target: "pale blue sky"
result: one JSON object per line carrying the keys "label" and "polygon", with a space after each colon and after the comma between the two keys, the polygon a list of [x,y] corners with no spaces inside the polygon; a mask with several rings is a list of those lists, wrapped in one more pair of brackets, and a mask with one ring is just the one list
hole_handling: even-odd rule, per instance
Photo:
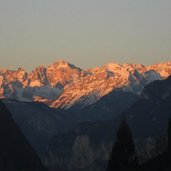
{"label": "pale blue sky", "polygon": [[0,68],[6,68],[14,69],[20,66],[30,70],[41,64],[47,65],[59,59],[63,59],[81,67],[86,68],[102,65],[109,62],[128,63],[136,63],[151,64],[171,60],[171,0],[0,0]]}

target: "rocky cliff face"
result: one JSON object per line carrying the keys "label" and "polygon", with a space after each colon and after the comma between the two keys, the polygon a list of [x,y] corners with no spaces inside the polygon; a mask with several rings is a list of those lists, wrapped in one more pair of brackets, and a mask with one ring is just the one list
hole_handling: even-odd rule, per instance
{"label": "rocky cliff face", "polygon": [[147,70],[153,70],[159,73],[160,73],[160,74],[163,78],[167,78],[170,74],[171,76],[171,62],[166,62],[168,63],[160,63],[152,65],[148,67],[147,66]]}
{"label": "rocky cliff face", "polygon": [[[84,124],[79,126],[71,133],[61,134],[56,136],[52,139],[48,149],[48,151],[47,155],[45,159],[46,166],[52,170],[58,169],[62,171],[66,169],[67,170],[85,170],[89,171],[98,170],[103,170],[107,163],[106,162],[108,159],[109,155],[109,151],[111,150],[113,143],[113,137],[111,132],[107,133],[107,132],[104,132],[110,127],[110,123],[108,122],[109,126],[105,123],[100,123],[96,124],[96,128],[92,127],[91,124],[87,123]],[[101,134],[103,134],[103,139],[100,135],[98,129],[100,129],[101,130]],[[106,133],[106,135],[105,135],[102,133]],[[103,130],[105,127],[105,131],[104,131]],[[106,130],[106,126],[108,127]]]}
{"label": "rocky cliff face", "polygon": [[20,68],[16,71],[11,71],[6,69],[0,70],[0,97],[2,98],[9,99],[13,99],[23,101],[40,101],[45,103],[49,103],[52,100],[54,100],[58,98],[60,94],[64,91],[64,87],[69,84],[82,75],[84,75],[84,72],[80,69],[75,67],[75,66],[63,61],[59,61],[47,67],[40,66],[30,73],[28,73],[22,69]]}

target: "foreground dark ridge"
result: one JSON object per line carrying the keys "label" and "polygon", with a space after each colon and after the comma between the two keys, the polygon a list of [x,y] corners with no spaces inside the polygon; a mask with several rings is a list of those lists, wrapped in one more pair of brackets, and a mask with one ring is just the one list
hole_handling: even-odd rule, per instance
{"label": "foreground dark ridge", "polygon": [[168,171],[171,169],[171,165],[170,160],[171,162],[170,153],[170,149],[171,141],[170,143],[171,133],[171,121],[169,117],[168,132],[168,143],[166,151],[154,158],[148,161],[141,165],[139,165],[139,163],[135,148],[135,144],[134,143],[132,134],[130,129],[127,123],[126,118],[124,118],[121,123],[117,132],[117,139],[113,146],[111,155],[110,156],[108,164],[107,171]]}
{"label": "foreground dark ridge", "polygon": [[46,171],[46,169],[42,164],[36,153],[29,143],[28,142],[18,126],[17,125],[12,118],[11,115],[6,107],[2,101],[0,101],[0,170],[3,171]]}

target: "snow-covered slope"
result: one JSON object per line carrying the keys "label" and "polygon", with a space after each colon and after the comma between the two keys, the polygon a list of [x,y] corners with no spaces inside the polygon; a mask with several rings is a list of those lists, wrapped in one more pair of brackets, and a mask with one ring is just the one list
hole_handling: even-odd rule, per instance
{"label": "snow-covered slope", "polygon": [[68,109],[74,106],[75,105],[80,105],[81,107],[82,108],[86,106],[94,103],[98,101],[100,98],[109,93],[115,89],[121,89],[127,92],[131,92],[135,94],[139,94],[141,93],[144,86],[153,81],[156,80],[162,79],[162,78],[159,73],[150,70],[148,71],[143,65],[123,64],[125,65],[113,64],[108,64],[101,67],[88,70],[89,74],[81,78],[65,89],[63,94],[56,100],[52,102],[50,106],[52,107]]}
{"label": "snow-covered slope", "polygon": [[158,64],[150,66],[147,66],[135,64],[120,64],[112,63],[105,65],[101,67],[92,68],[87,70],[83,70],[67,62],[63,61],[58,61],[46,67],[40,66],[30,73],[27,73],[24,69],[20,68],[16,71],[12,71],[5,69],[0,69],[0,98],[10,99],[14,99],[22,101],[36,101],[43,102],[47,104],[52,107],[57,108],[69,109],[76,105],[80,105],[80,109],[86,106],[96,102],[102,97],[107,94],[116,89],[120,89],[127,92],[131,92],[135,94],[140,94],[144,86],[155,80],[165,79],[167,77],[171,74],[171,62]]}
{"label": "snow-covered slope", "polygon": [[12,71],[5,69],[0,70],[0,97],[3,98],[12,99],[16,99],[22,101],[49,101],[57,99],[60,94],[63,93],[64,86],[68,85],[74,81],[76,79],[82,75],[84,75],[84,72],[80,69],[75,67],[75,66],[63,61],[59,61],[55,63],[46,67],[42,66],[37,67],[35,70],[30,73],[28,73],[23,69],[20,68],[16,71]]}
{"label": "snow-covered slope", "polygon": [[163,78],[167,78],[170,74],[171,76],[171,62],[167,62],[165,63],[161,63],[157,64],[147,67],[147,70],[153,70],[159,73],[160,73],[160,74]]}

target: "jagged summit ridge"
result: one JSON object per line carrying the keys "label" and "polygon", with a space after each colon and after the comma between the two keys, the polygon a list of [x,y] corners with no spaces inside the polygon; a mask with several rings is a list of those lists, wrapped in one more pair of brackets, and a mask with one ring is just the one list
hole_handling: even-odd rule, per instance
{"label": "jagged summit ridge", "polygon": [[78,105],[82,108],[88,105],[92,104],[96,102],[102,97],[107,94],[116,89],[121,89],[125,91],[131,92],[135,94],[140,94],[144,86],[155,80],[159,80],[167,78],[171,73],[171,62],[152,65],[153,66],[146,66],[139,64],[123,64],[111,63],[98,67],[85,70],[82,69],[62,60],[59,60],[50,65],[46,66],[42,65],[38,67],[30,73],[27,73],[24,69],[20,68],[15,71],[4,69],[0,69],[0,98],[14,99],[22,101],[40,101],[46,103],[51,107],[68,109],[74,106],[74,105]]}
{"label": "jagged summit ridge", "polygon": [[86,75],[75,82],[72,85],[65,89],[64,93],[55,101],[51,102],[51,107],[54,107],[68,109],[75,105],[79,105],[82,108],[86,106],[96,102],[102,97],[115,89],[121,89],[125,91],[131,92],[135,94],[139,94],[141,93],[144,86],[153,81],[162,79],[162,78],[159,73],[155,72],[151,70],[147,70],[144,65],[126,64],[108,64],[101,67],[90,69],[87,71],[91,74]]}
{"label": "jagged summit ridge", "polygon": [[169,62],[164,63],[160,63],[153,65],[152,65],[146,68],[149,70],[153,70],[159,73],[160,73],[160,74],[163,78],[167,78],[170,74],[171,76],[171,61]]}
{"label": "jagged summit ridge", "polygon": [[70,63],[63,60],[60,60],[55,62],[54,61],[53,66],[60,68],[71,68],[81,70],[81,69]]}
{"label": "jagged summit ridge", "polygon": [[38,67],[30,73],[28,73],[23,69],[19,68],[18,70],[14,71],[3,69],[0,70],[0,97],[2,98],[6,98],[15,99],[23,101],[33,101],[36,99],[41,99],[41,101],[45,99],[48,100],[53,100],[55,99],[62,93],[65,86],[71,83],[76,79],[82,75],[84,75],[84,72],[79,68],[75,67],[75,66],[64,61],[58,61],[53,64],[46,67],[42,65]]}

